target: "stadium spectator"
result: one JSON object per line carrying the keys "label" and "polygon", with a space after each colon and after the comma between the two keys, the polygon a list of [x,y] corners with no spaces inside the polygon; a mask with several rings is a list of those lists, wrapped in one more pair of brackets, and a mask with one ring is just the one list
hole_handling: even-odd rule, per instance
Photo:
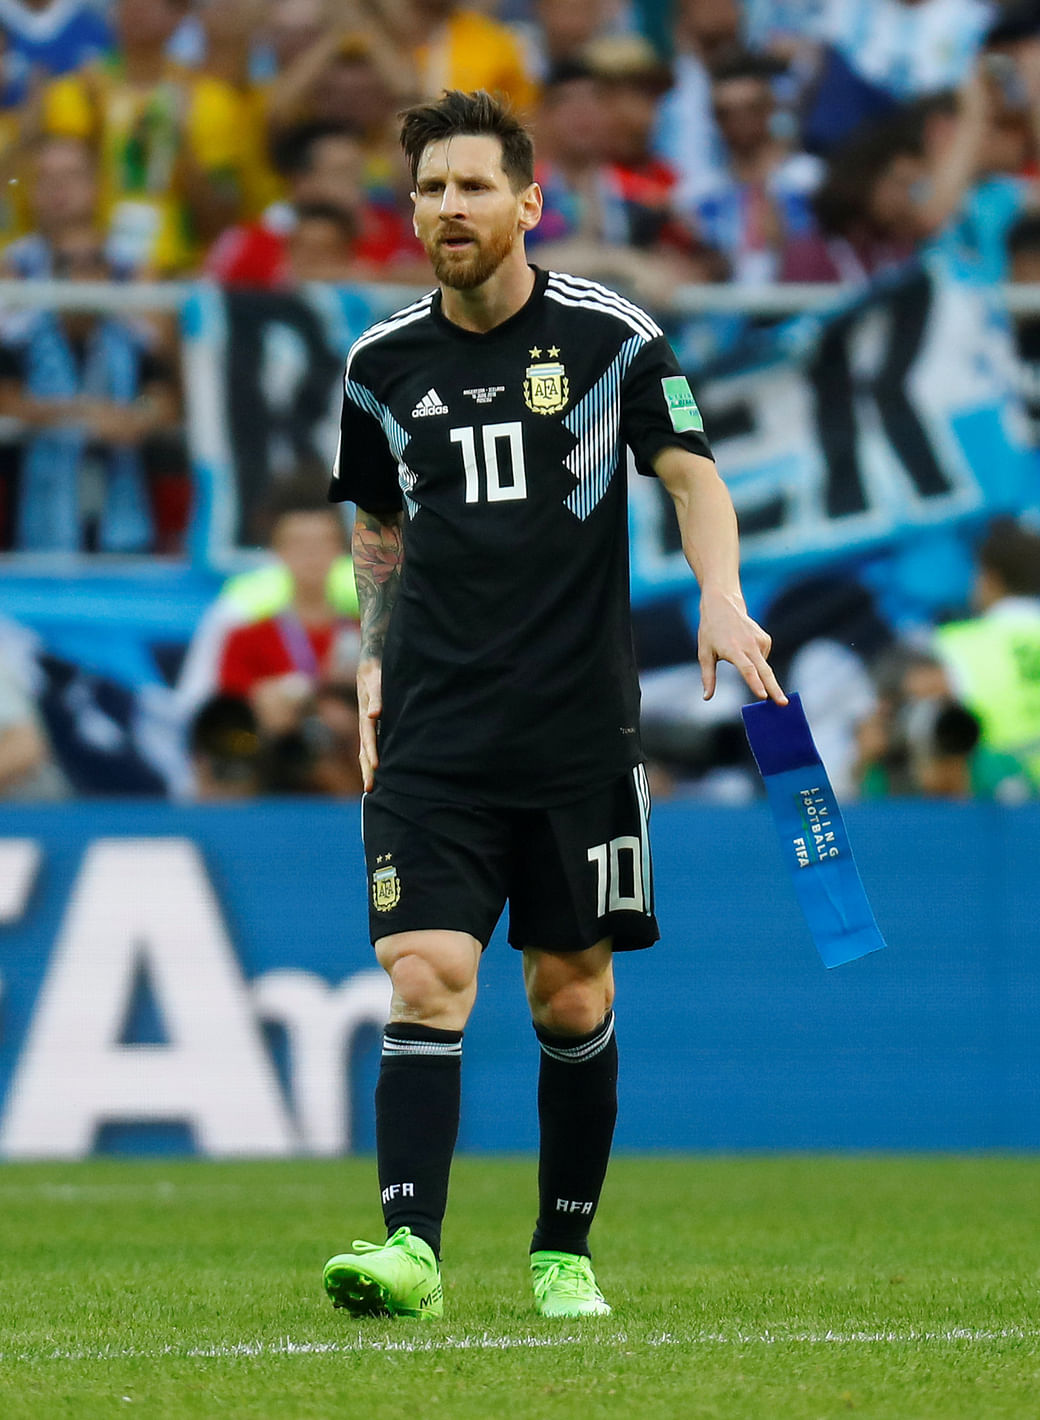
{"label": "stadium spectator", "polygon": [[298,205],[295,211],[295,221],[287,236],[286,251],[288,278],[292,284],[319,282],[340,285],[367,280],[372,274],[357,256],[357,224],[352,214],[339,205],[313,202]]}
{"label": "stadium spectator", "polygon": [[199,802],[225,802],[255,797],[261,790],[261,742],[255,714],[247,701],[235,696],[215,695],[202,705],[192,721],[189,732],[189,754],[192,773],[192,797]]}
{"label": "stadium spectator", "polygon": [[532,109],[537,91],[526,65],[522,47],[514,32],[485,14],[449,0],[383,0],[383,7],[397,41],[408,46],[417,72],[416,90],[420,97],[434,97],[445,89],[475,90],[482,89],[503,95],[521,113]]}
{"label": "stadium spectator", "polygon": [[16,107],[29,101],[42,81],[75,71],[108,55],[114,46],[114,36],[103,9],[89,0],[5,0],[0,17],[4,37],[0,108]]}
{"label": "stadium spectator", "polygon": [[978,614],[972,619],[939,627],[934,646],[948,677],[952,690],[979,719],[984,748],[1016,757],[1028,773],[1036,789],[1040,790],[1040,535],[1007,517],[993,521],[978,551],[978,569],[974,587],[974,601]]}
{"label": "stadium spectator", "polygon": [[[56,312],[42,307],[9,324],[0,348],[0,413],[19,422],[25,432],[17,503],[16,544],[20,550],[74,552],[82,549],[124,553],[148,551],[154,540],[154,523],[141,453],[144,440],[177,426],[179,401],[169,368],[153,354],[141,328],[114,317],[79,311]],[[110,278],[112,268],[94,233],[86,229],[75,243],[66,236],[51,258],[54,277],[89,281]]]}
{"label": "stadium spectator", "polygon": [[553,69],[561,64],[582,59],[589,45],[601,36],[616,33],[618,5],[611,0],[533,0],[530,21],[516,26],[524,41],[527,70],[537,82],[541,83]]}
{"label": "stadium spectator", "polygon": [[[99,222],[99,201],[96,160],[89,144],[78,138],[42,135],[31,144],[23,166],[27,207],[33,230],[5,247],[0,258],[2,275],[26,279],[51,277],[62,263],[65,251],[76,253],[91,245],[100,247],[106,238]],[[109,273],[116,277],[127,274],[116,267]]]}
{"label": "stadium spectator", "polygon": [[638,248],[659,248],[685,257],[687,266],[675,270],[675,280],[692,281],[723,274],[721,267],[676,210],[677,173],[652,151],[652,140],[660,97],[670,88],[671,74],[647,40],[636,34],[605,35],[592,42],[584,52],[589,66],[600,81],[610,122],[609,158],[627,210],[629,243]]}
{"label": "stadium spectator", "polygon": [[286,484],[271,500],[271,548],[288,578],[288,596],[268,615],[254,618],[227,633],[219,660],[219,687],[222,692],[250,699],[264,733],[280,733],[297,728],[302,713],[319,682],[343,680],[352,665],[351,643],[356,634],[356,620],[343,615],[333,582],[334,572],[345,551],[345,530],[339,514],[307,479]]}
{"label": "stadium spectator", "polygon": [[711,82],[712,111],[726,150],[727,170],[707,178],[702,186],[689,194],[691,220],[709,245],[726,256],[734,282],[759,283],[776,279],[784,245],[805,238],[814,228],[810,198],[822,179],[823,167],[820,160],[804,152],[793,152],[776,134],[774,122],[777,110],[770,82],[776,65],[753,54],[737,54],[715,67]]}
{"label": "stadium spectator", "polygon": [[778,278],[785,281],[858,283],[899,266],[915,255],[923,235],[917,193],[927,171],[918,143],[901,128],[888,124],[869,128],[835,151],[813,200],[817,229],[789,239],[782,253]]}
{"label": "stadium spectator", "polygon": [[186,0],[118,0],[115,12],[119,59],[53,81],[42,96],[42,121],[46,131],[84,139],[96,146],[100,159],[103,209],[110,224],[114,252],[120,264],[164,274],[192,269],[205,245],[240,215],[247,118],[237,92],[222,80],[185,70],[166,57],[164,49],[183,14]]}
{"label": "stadium spectator", "polygon": [[985,799],[1010,804],[1022,803],[1032,792],[1021,765],[1016,759],[981,742],[979,718],[952,694],[946,674],[939,658],[911,647],[895,647],[880,659],[876,672],[878,698],[875,710],[861,722],[858,732],[859,756],[856,768],[860,795],[866,799],[913,796],[955,799]]}
{"label": "stadium spectator", "polygon": [[660,105],[655,143],[656,152],[679,173],[681,201],[705,186],[707,180],[717,172],[725,170],[725,153],[712,112],[710,70],[742,46],[741,10],[735,0],[676,0],[674,23],[674,85]]}
{"label": "stadium spectator", "polygon": [[[221,664],[227,639],[237,628],[276,618],[292,604],[293,580],[289,568],[275,555],[273,546],[281,519],[300,509],[305,512],[326,511],[322,490],[315,491],[318,474],[302,469],[270,493],[265,513],[269,526],[268,545],[273,549],[270,562],[230,578],[204,615],[193,636],[178,677],[176,692],[178,713],[182,722],[188,722],[205,700],[218,691]],[[327,576],[325,595],[329,606],[346,626],[357,624],[358,604],[351,557],[345,552],[335,558]]]}
{"label": "stadium spectator", "polygon": [[526,238],[537,264],[578,275],[624,283],[646,303],[661,310],[669,305],[678,279],[673,253],[664,249],[638,250],[633,246],[634,219],[620,175],[610,163],[612,133],[609,106],[604,85],[586,62],[563,65],[548,76],[537,118],[538,158],[535,175],[543,194],[542,220]]}
{"label": "stadium spectator", "polygon": [[414,98],[418,78],[414,66],[401,62],[401,48],[382,24],[348,10],[351,20],[327,29],[285,67],[266,88],[266,125],[278,167],[277,152],[285,136],[286,141],[308,123],[355,132],[364,149],[364,188],[370,203],[390,216],[411,237],[410,183],[396,135],[395,116],[399,109]]}
{"label": "stadium spectator", "polygon": [[277,164],[288,186],[289,201],[272,204],[259,221],[231,228],[217,240],[206,261],[206,272],[226,284],[274,288],[302,278],[292,268],[293,234],[301,208],[318,206],[339,211],[353,229],[351,273],[346,279],[368,280],[387,279],[408,280],[414,273],[418,247],[410,228],[397,215],[368,201],[363,188],[365,153],[353,131],[339,124],[304,123],[281,134],[273,147]]}
{"label": "stadium spectator", "polygon": [[345,546],[344,526],[337,510],[329,505],[323,491],[303,484],[285,489],[275,505],[271,545],[290,579],[290,600],[276,615],[254,621],[229,632],[220,659],[219,680],[221,695],[244,699],[254,714],[263,744],[262,781],[265,791],[277,793],[321,793],[356,798],[362,790],[358,757],[359,736],[355,679],[358,622],[341,614],[329,594],[334,570]]}
{"label": "stadium spectator", "polygon": [[5,639],[0,646],[0,802],[38,802],[59,800],[69,796],[69,786],[55,760],[43,722],[38,711],[20,659],[11,655]]}
{"label": "stadium spectator", "polygon": [[243,215],[254,217],[281,195],[278,177],[273,169],[268,152],[268,117],[269,75],[263,77],[272,57],[260,47],[266,18],[275,7],[266,0],[221,0],[217,3],[194,4],[166,46],[167,57],[223,83],[237,94],[244,116],[239,174]]}

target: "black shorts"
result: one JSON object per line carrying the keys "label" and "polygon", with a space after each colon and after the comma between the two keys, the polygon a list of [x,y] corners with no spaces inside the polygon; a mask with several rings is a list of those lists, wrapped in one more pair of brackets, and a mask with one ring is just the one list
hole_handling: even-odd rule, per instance
{"label": "black shorts", "polygon": [[373,943],[390,934],[418,930],[454,930],[468,933],[485,947],[508,900],[510,943],[513,947],[565,951],[583,950],[608,937],[617,951],[649,947],[659,936],[654,910],[648,822],[650,803],[644,766],[640,765],[583,799],[554,808],[516,810],[425,799],[376,787],[362,801],[362,825],[368,872],[370,930]]}

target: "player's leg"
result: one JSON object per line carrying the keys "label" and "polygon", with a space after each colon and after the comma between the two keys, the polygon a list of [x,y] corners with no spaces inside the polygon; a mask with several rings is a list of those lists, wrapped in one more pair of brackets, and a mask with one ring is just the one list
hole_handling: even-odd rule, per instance
{"label": "player's leg", "polygon": [[617,1110],[618,1051],[614,1028],[613,951],[649,946],[658,936],[653,910],[645,776],[640,768],[579,803],[548,811],[541,820],[526,825],[524,870],[511,898],[511,943],[523,947],[525,984],[540,1051],[538,1099],[541,1140],[539,1167],[539,1215],[531,1247],[537,1302],[544,1315],[578,1315],[608,1311],[591,1273],[588,1233],[598,1207],[610,1155]]}
{"label": "player's leg", "polygon": [[613,1014],[614,985],[611,942],[607,939],[584,951],[561,954],[532,948],[523,952],[525,987],[540,1051],[538,1109],[540,1129],[539,1212],[530,1251],[547,1250],[589,1256],[589,1230],[596,1213],[608,1165],[617,1111],[618,1056]]}
{"label": "player's leg", "polygon": [[382,1056],[375,1097],[377,1158],[382,1209],[388,1237],[404,1226],[425,1241],[439,1258],[443,1217],[446,1210],[450,1169],[459,1126],[461,1065],[463,1032],[475,999],[481,943],[462,932],[436,931],[395,934],[376,942],[377,958],[390,977],[393,988],[390,1020],[384,1030]]}
{"label": "player's leg", "polygon": [[609,938],[584,951],[557,953],[541,949],[524,950],[525,987],[540,1048],[538,1103],[540,1138],[538,1179],[539,1213],[531,1245],[531,1261],[536,1303],[542,1315],[575,1316],[610,1312],[595,1281],[590,1259],[589,1230],[595,1217],[608,1166],[617,1111],[617,1046],[614,1033],[612,949]]}
{"label": "player's leg", "polygon": [[[494,883],[495,844],[480,820],[456,809],[382,795],[365,800],[364,825],[371,886],[371,927],[377,958],[392,980],[392,1001],[376,1090],[376,1130],[379,1185],[387,1237],[385,1245],[354,1243],[354,1253],[337,1255],[326,1264],[324,1283],[334,1303],[359,1315],[372,1312],[434,1317],[442,1311],[439,1265],[441,1227],[446,1207],[450,1170],[458,1129],[463,1031],[474,1001],[480,955],[501,909],[504,887]],[[421,922],[444,922],[444,928],[420,928]]]}

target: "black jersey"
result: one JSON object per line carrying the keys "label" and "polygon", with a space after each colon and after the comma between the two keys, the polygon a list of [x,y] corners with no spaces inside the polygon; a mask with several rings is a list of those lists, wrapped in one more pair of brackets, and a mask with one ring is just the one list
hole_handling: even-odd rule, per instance
{"label": "black jersey", "polygon": [[711,457],[696,406],[667,341],[651,317],[621,296],[592,281],[537,270],[532,296],[511,318],[486,333],[470,333],[445,319],[437,291],[370,328],[354,345],[347,360],[340,450],[329,496],[375,513],[405,510],[403,578],[383,651],[379,778],[400,791],[525,808],[567,802],[639,762],[638,689],[630,620],[625,446],[630,446],[642,474],[662,448],[675,445]]}

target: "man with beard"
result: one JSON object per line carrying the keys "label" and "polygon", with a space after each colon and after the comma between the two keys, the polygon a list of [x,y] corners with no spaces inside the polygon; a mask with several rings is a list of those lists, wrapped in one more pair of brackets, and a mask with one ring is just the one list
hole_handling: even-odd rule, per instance
{"label": "man with beard", "polygon": [[700,655],[706,696],[713,692],[718,659],[734,662],[757,698],[785,699],[766,661],[770,638],[748,617],[739,588],[737,534],[732,504],[712,461],[694,398],[659,327],[643,311],[602,285],[529,267],[523,243],[542,210],[529,133],[488,94],[451,91],[404,114],[401,140],[413,174],[414,227],[432,262],[440,288],[362,334],[347,357],[341,441],[330,496],[358,505],[352,546],[363,625],[358,680],[371,936],[394,990],[375,1099],[379,1185],[389,1240],[330,1258],[323,1279],[333,1303],[355,1315],[441,1315],[440,1238],[458,1122],[463,1031],[475,999],[479,960],[507,900],[540,1053],[540,1209],[530,1256],[536,1311],[566,1318],[609,1312],[591,1268],[588,1237],[605,1175],[617,1111],[612,952],[647,947],[657,939],[628,594],[626,444],[642,473],[660,478],[675,500],[687,555],[701,585]]}

